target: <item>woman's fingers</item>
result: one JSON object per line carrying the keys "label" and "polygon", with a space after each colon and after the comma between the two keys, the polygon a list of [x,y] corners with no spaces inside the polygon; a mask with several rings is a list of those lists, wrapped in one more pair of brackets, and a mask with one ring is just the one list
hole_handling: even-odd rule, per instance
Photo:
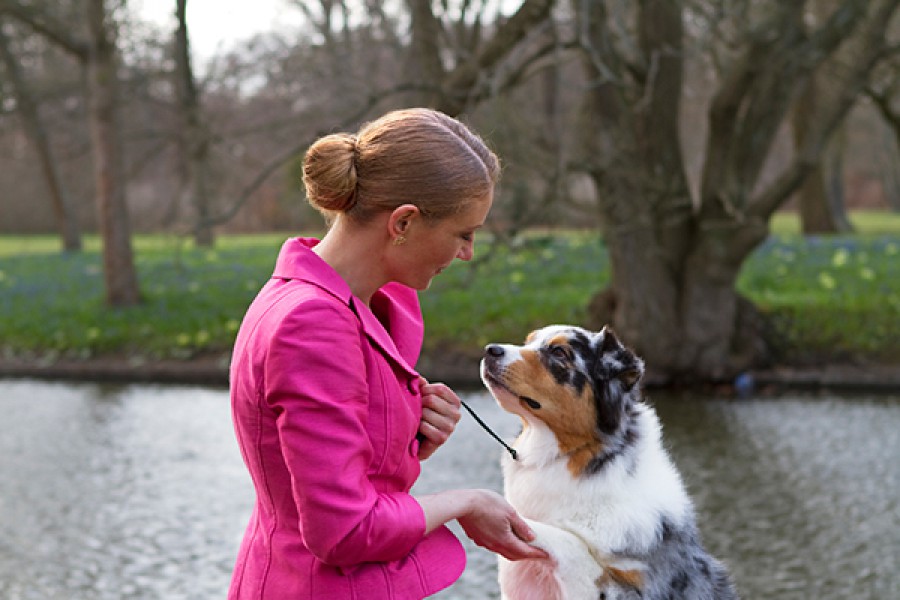
{"label": "woman's fingers", "polygon": [[425,439],[420,447],[419,457],[423,459],[429,456],[441,445],[445,443],[454,430],[461,417],[460,410],[460,401],[458,397],[449,387],[442,383],[430,384],[424,378],[420,378],[420,387],[423,409],[419,432]]}
{"label": "woman's fingers", "polygon": [[527,543],[534,539],[534,534],[528,525],[500,495],[486,490],[480,490],[481,497],[474,512],[458,520],[465,532],[476,544],[501,555],[510,560],[549,558],[546,552]]}

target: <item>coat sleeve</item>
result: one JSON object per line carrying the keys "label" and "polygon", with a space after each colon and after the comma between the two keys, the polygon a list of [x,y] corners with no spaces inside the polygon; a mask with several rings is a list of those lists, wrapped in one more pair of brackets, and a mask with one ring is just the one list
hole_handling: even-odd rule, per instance
{"label": "coat sleeve", "polygon": [[285,316],[272,339],[265,375],[267,401],[276,413],[276,422],[284,461],[291,475],[292,489],[304,541],[311,552],[324,563],[337,566],[349,566],[363,562],[396,560],[406,556],[425,534],[425,518],[420,504],[406,492],[387,493],[376,491],[366,475],[374,452],[367,431],[369,393],[359,323],[349,308],[323,299],[306,301]]}

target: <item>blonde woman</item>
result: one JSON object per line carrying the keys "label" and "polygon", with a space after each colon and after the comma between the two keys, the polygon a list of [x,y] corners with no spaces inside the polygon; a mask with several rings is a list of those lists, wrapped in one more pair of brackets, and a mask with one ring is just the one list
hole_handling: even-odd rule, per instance
{"label": "blonde woman", "polygon": [[420,461],[431,455],[453,431],[459,419],[459,397],[445,385],[428,383],[415,370],[424,332],[416,290],[422,290],[455,259],[471,260],[475,236],[490,210],[499,173],[498,160],[479,137],[454,118],[424,108],[392,111],[353,134],[332,134],[319,139],[308,149],[303,168],[308,199],[331,224],[322,240],[294,238],[283,244],[273,275],[248,310],[236,340],[231,370],[231,396],[236,434],[258,498],[241,546],[228,599],[419,599],[452,585],[465,567],[464,548],[444,524],[455,519],[474,542],[511,560],[547,556],[528,544],[534,534],[500,495],[484,489],[452,490],[415,498],[409,493],[420,472]]}

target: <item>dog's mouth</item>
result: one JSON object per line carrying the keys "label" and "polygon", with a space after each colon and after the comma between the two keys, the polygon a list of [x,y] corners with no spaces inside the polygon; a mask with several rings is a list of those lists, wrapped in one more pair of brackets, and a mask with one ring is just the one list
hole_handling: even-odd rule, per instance
{"label": "dog's mouth", "polygon": [[537,401],[529,397],[517,394],[507,385],[489,371],[486,368],[483,373],[483,377],[485,381],[490,387],[499,389],[508,393],[527,405],[534,410],[537,410],[541,408],[541,404]]}

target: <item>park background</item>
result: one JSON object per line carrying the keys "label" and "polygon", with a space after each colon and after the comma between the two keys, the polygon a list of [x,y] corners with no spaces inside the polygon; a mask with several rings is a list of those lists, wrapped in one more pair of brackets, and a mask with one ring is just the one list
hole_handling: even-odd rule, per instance
{"label": "park background", "polygon": [[[226,380],[231,347],[245,309],[272,271],[278,248],[288,236],[322,234],[322,220],[306,203],[299,177],[304,149],[321,133],[348,131],[394,107],[435,106],[473,126],[499,154],[505,168],[495,205],[471,263],[456,263],[420,295],[427,326],[421,373],[449,381],[503,437],[514,437],[518,423],[501,412],[477,383],[477,361],[486,342],[521,340],[530,329],[552,322],[612,327],[647,360],[646,392],[663,420],[666,443],[695,500],[708,549],[727,563],[744,598],[900,598],[897,556],[900,488],[895,464],[900,438],[900,0],[389,0],[272,0],[242,3],[204,0],[0,0],[0,415],[0,596],[14,600],[221,599],[255,498],[231,431]],[[417,494],[460,486],[502,489],[498,445],[465,414],[450,442],[424,464]],[[458,583],[437,596],[446,600],[497,599],[495,556],[466,542],[470,565]]]}
{"label": "park background", "polygon": [[459,117],[480,131],[504,161],[502,184],[475,262],[456,267],[422,296],[428,325],[424,364],[438,376],[466,377],[485,342],[520,339],[531,329],[553,321],[612,327],[647,359],[653,383],[731,382],[749,372],[787,367],[850,369],[852,379],[884,378],[900,358],[900,281],[897,264],[900,197],[900,132],[896,2],[813,1],[793,3],[724,1],[622,2],[281,2],[282,21],[265,30],[257,23],[241,38],[191,51],[192,27],[207,36],[217,17],[207,4],[130,2],[1,0],[2,110],[0,114],[0,277],[4,312],[0,348],[7,373],[37,368],[74,374],[73,362],[88,369],[136,373],[172,360],[222,372],[242,311],[268,275],[279,243],[289,235],[322,233],[322,219],[305,204],[299,175],[304,148],[322,133],[351,129],[393,107],[427,104]]}

